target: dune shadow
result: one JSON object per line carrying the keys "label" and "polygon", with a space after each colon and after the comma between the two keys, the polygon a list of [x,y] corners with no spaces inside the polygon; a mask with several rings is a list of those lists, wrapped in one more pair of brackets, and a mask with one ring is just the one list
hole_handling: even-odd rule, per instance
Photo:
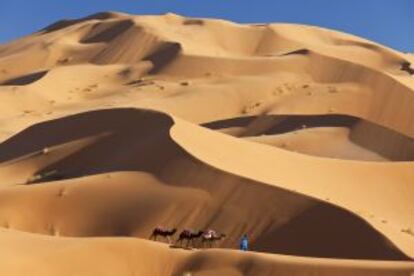
{"label": "dune shadow", "polygon": [[245,128],[234,136],[241,137],[252,137],[262,135],[276,135],[298,131],[306,129],[328,127],[341,127],[350,129],[349,140],[357,145],[376,153],[392,161],[410,161],[414,160],[414,139],[396,131],[377,124],[354,116],[337,114],[324,114],[320,115],[268,115],[240,117],[206,123],[202,126],[212,129],[217,130],[235,127]]}
{"label": "dune shadow", "polygon": [[410,260],[407,256],[393,246],[379,233],[361,219],[344,210],[337,207],[321,203],[307,210],[288,223],[279,228],[264,234],[252,244],[252,249],[257,251],[283,254],[330,258],[365,259],[388,260]]}
{"label": "dune shadow", "polygon": [[310,50],[305,48],[304,49],[300,49],[285,53],[281,54],[280,56],[298,55],[308,55],[310,52]]}
{"label": "dune shadow", "polygon": [[147,61],[151,61],[153,65],[153,67],[149,72],[149,74],[155,74],[159,72],[166,66],[172,62],[182,50],[181,44],[180,43],[172,42],[167,42],[160,45],[153,53],[147,56],[142,60]]}
{"label": "dune shadow", "polygon": [[411,63],[406,61],[405,63],[404,61],[401,65],[400,71],[401,70],[406,72],[410,75],[414,75],[414,68],[411,67]]}
{"label": "dune shadow", "polygon": [[48,72],[47,70],[43,71],[42,71],[29,74],[21,76],[11,79],[5,81],[0,84],[1,85],[6,85],[21,86],[30,84],[35,82],[39,80],[45,76]]}
{"label": "dune shadow", "polygon": [[[0,144],[0,163],[8,161],[37,152],[41,152],[43,149],[61,145],[65,143],[89,137],[97,137],[103,134],[108,134],[94,143],[47,167],[38,172],[37,175],[46,175],[50,172],[55,171],[54,176],[63,175],[67,178],[113,171],[153,171],[162,166],[179,149],[169,136],[169,130],[173,123],[170,117],[161,113],[130,108],[132,109],[114,109],[93,111],[74,115],[34,125],[28,128]],[[114,148],[118,150],[110,150]]]}
{"label": "dune shadow", "polygon": [[39,31],[41,33],[48,33],[52,32],[69,27],[78,23],[84,22],[84,21],[96,19],[98,20],[102,20],[109,19],[117,17],[118,16],[114,13],[110,12],[99,12],[83,18],[77,19],[70,19],[60,20],[47,26]]}
{"label": "dune shadow", "polygon": [[251,134],[247,133],[242,136],[266,135],[281,134],[303,129],[304,125],[306,128],[323,127],[351,127],[357,123],[360,119],[352,116],[332,114],[324,114],[322,115],[276,115],[254,116],[240,117],[206,123],[202,126],[212,129],[219,129],[233,127],[247,127],[257,123],[265,121],[270,123]]}
{"label": "dune shadow", "polygon": [[200,19],[186,19],[183,21],[183,25],[196,25],[200,26],[204,25],[204,21]]}
{"label": "dune shadow", "polygon": [[86,44],[91,43],[95,43],[108,42],[114,39],[123,33],[135,24],[132,20],[123,20],[121,21],[115,22],[111,24],[107,23],[103,24],[104,23],[99,23],[92,28],[91,32],[93,34],[82,39],[80,42]]}

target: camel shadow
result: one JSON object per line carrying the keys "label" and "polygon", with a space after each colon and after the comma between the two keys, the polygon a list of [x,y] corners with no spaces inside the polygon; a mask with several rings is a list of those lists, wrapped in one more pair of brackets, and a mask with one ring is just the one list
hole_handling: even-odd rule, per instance
{"label": "camel shadow", "polygon": [[179,249],[188,250],[190,251],[194,249],[193,247],[187,247],[179,245],[173,244],[169,245],[169,248],[174,249]]}

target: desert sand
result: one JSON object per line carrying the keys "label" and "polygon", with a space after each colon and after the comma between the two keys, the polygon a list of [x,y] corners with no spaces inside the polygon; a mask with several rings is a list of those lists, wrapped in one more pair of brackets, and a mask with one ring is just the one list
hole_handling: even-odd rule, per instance
{"label": "desert sand", "polygon": [[[414,272],[414,120],[414,57],[356,36],[318,27],[290,24],[241,24],[215,19],[187,18],[179,15],[143,16],[106,12],[79,19],[59,21],[35,33],[0,46],[0,275],[334,275],[409,275]],[[212,249],[187,249],[170,247],[164,242],[147,240],[158,225],[180,229],[214,229],[227,235]],[[248,232],[251,252],[237,251],[239,238]]]}

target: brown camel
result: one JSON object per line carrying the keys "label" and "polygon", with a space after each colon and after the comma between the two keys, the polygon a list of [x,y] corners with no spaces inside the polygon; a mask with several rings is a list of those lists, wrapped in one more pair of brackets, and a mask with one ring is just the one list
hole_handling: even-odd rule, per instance
{"label": "brown camel", "polygon": [[195,240],[201,237],[204,232],[202,231],[195,232],[191,230],[185,229],[180,233],[179,237],[176,242],[176,244],[178,244],[182,245],[183,241],[186,240],[187,242],[186,247],[189,247],[190,243],[192,245],[194,245],[194,240]]}
{"label": "brown camel", "polygon": [[160,236],[167,239],[170,244],[172,240],[169,238],[175,234],[177,230],[176,228],[170,229],[168,229],[158,226],[153,231],[150,237],[150,240],[152,240],[156,241],[158,236]]}
{"label": "brown camel", "polygon": [[225,238],[227,236],[224,234],[219,234],[214,230],[207,230],[202,236],[202,244],[204,248],[207,245],[211,248],[217,240],[218,241],[219,241]]}

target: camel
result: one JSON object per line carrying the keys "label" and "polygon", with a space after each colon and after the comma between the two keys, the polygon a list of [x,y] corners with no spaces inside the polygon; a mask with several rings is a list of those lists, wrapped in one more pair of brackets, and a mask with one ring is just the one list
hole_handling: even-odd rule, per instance
{"label": "camel", "polygon": [[219,234],[214,230],[207,230],[202,236],[202,243],[204,248],[206,243],[210,248],[213,246],[214,242],[218,241],[226,237],[226,235],[222,233],[223,234]]}
{"label": "camel", "polygon": [[205,232],[201,231],[196,232],[186,229],[180,233],[179,237],[176,242],[176,244],[178,244],[182,245],[183,241],[186,240],[187,242],[186,247],[189,247],[190,243],[193,245],[194,240],[200,238],[203,234]]}
{"label": "camel", "polygon": [[176,228],[170,229],[168,229],[158,226],[153,231],[150,237],[150,240],[152,240],[156,241],[158,236],[160,236],[166,238],[168,241],[170,245],[171,243],[171,239],[169,238],[175,234],[177,230]]}

